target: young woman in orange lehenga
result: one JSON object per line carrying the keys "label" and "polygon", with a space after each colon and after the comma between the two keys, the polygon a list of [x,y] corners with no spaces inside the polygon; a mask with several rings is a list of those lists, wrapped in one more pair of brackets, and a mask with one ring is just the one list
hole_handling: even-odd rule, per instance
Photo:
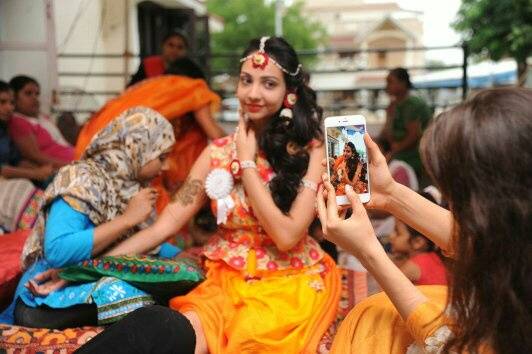
{"label": "young woman in orange lehenga", "polygon": [[[119,341],[122,348],[139,348],[149,342],[153,351],[162,351],[164,346],[179,346],[180,353],[213,353],[316,353],[320,339],[335,318],[341,287],[339,271],[334,262],[306,232],[314,217],[317,183],[325,169],[321,163],[325,155],[321,125],[321,108],[317,105],[312,91],[305,83],[296,53],[284,39],[264,37],[252,41],[243,56],[237,93],[242,109],[239,126],[234,135],[213,141],[197,160],[184,184],[153,226],[135,235],[113,250],[111,254],[125,254],[146,242],[156,245],[178,229],[210,198],[220,226],[203,251],[206,280],[188,294],[171,299],[170,307],[177,312],[162,308],[153,308],[132,314],[121,323],[93,339],[80,352],[105,352]],[[160,321],[151,322],[149,312],[156,312]],[[192,349],[182,348],[194,338]],[[159,323],[171,316],[175,321]],[[128,336],[121,336],[122,330],[130,331]],[[152,344],[156,338],[164,338],[160,343]],[[182,324],[168,329],[175,322]],[[137,336],[132,331],[143,333]]]}

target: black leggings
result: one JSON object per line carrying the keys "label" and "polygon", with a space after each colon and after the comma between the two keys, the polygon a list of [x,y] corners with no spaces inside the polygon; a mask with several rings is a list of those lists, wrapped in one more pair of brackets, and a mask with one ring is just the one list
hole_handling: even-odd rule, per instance
{"label": "black leggings", "polygon": [[97,307],[93,304],[83,304],[77,305],[67,308],[63,308],[57,309],[46,306],[32,307],[26,305],[22,300],[18,299],[15,307],[14,316],[16,325],[35,328],[61,329],[85,326],[97,326]]}
{"label": "black leggings", "polygon": [[194,354],[196,338],[194,330],[191,324],[185,316],[166,307],[155,305],[138,309],[131,313],[96,336],[74,353],[81,354],[87,353],[110,354],[158,353],[165,354]]}

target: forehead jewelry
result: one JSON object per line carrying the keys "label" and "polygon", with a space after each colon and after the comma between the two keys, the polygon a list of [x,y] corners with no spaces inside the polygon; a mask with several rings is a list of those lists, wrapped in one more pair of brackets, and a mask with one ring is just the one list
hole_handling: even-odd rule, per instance
{"label": "forehead jewelry", "polygon": [[251,58],[253,68],[258,68],[262,70],[266,67],[269,61],[270,61],[285,73],[291,76],[295,76],[298,75],[303,65],[299,64],[294,72],[290,72],[281,65],[274,59],[265,52],[265,46],[266,42],[270,37],[265,36],[260,38],[260,43],[258,52],[256,52],[245,57],[240,59],[241,64],[242,63]]}

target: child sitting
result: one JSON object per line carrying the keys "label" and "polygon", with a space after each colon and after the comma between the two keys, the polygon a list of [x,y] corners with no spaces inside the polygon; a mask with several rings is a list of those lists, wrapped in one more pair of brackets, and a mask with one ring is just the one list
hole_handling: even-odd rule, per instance
{"label": "child sitting", "polygon": [[[409,226],[397,219],[396,218],[394,231],[391,234],[389,239],[394,260],[404,274],[416,285],[447,285],[447,275],[440,251],[434,243]],[[436,198],[427,191],[422,193],[423,196],[432,201],[437,202]]]}

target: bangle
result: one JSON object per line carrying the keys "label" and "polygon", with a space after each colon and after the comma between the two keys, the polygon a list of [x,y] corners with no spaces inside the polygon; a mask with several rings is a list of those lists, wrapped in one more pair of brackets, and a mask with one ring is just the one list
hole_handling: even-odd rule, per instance
{"label": "bangle", "polygon": [[257,169],[257,166],[255,162],[251,160],[242,160],[241,162],[240,160],[240,165],[241,169],[251,168],[253,169]]}
{"label": "bangle", "polygon": [[314,182],[307,179],[302,179],[301,182],[302,186],[307,188],[315,192],[319,191],[318,190],[318,186],[317,183]]}

